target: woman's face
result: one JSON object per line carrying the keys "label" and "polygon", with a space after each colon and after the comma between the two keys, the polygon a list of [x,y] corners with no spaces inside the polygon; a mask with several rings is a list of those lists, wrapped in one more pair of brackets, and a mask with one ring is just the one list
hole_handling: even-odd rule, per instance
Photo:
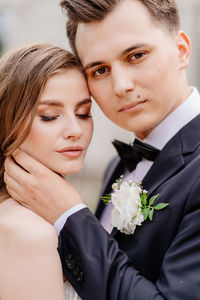
{"label": "woman's face", "polygon": [[81,72],[75,69],[68,70],[62,70],[51,76],[46,83],[43,91],[39,99],[39,103],[36,112],[30,132],[25,140],[20,147],[23,150],[55,172],[64,175],[75,173],[79,171],[81,167],[89,144],[92,136],[93,128],[93,123],[90,112],[91,108],[91,101],[90,96],[85,79]]}

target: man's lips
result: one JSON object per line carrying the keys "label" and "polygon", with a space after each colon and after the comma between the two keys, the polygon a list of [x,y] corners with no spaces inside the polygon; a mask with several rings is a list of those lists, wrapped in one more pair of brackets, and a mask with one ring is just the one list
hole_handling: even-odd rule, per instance
{"label": "man's lips", "polygon": [[142,105],[143,104],[147,101],[145,100],[143,101],[141,101],[133,102],[129,104],[125,105],[121,108],[120,107],[119,112],[128,111],[126,112],[133,111],[139,109],[140,109],[140,108]]}
{"label": "man's lips", "polygon": [[83,151],[83,147],[81,146],[70,146],[72,147],[67,147],[57,151],[59,153],[67,157],[71,158],[75,158],[79,157],[82,153]]}

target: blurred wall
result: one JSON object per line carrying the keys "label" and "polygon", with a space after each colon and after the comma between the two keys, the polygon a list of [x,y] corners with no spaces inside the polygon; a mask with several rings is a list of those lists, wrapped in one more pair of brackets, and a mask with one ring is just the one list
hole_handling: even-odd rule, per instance
{"label": "blurred wall", "polygon": [[[52,0],[0,0],[0,53],[27,43],[38,42],[45,42],[52,43],[65,48],[69,49],[69,45],[66,38],[65,31],[65,24],[66,18],[59,6],[58,1]],[[93,104],[94,130],[94,136],[86,158],[85,165],[80,173],[69,177],[70,182],[74,184],[81,194],[83,198],[93,211],[96,204],[96,200],[99,192],[104,169],[111,158],[116,154],[111,144],[111,140],[115,138],[130,142],[131,133],[121,129],[109,121],[101,112],[95,103]],[[180,10],[182,28],[188,33],[192,41],[192,55],[190,67],[188,68],[189,84],[200,87],[200,0],[176,0]]]}

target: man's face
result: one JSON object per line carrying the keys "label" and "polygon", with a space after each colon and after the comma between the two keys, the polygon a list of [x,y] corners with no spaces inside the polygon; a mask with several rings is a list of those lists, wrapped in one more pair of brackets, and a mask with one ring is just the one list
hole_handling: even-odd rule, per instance
{"label": "man's face", "polygon": [[171,112],[184,101],[190,92],[189,88],[186,81],[184,70],[188,66],[189,46],[189,42],[185,33],[169,33],[162,23],[156,24],[145,6],[138,1],[126,0],[120,3],[103,21],[84,24],[82,23],[78,25],[76,40],[76,45],[77,51],[87,75],[89,88],[92,95],[102,110],[109,119],[123,128],[135,132],[138,137],[143,138]]}

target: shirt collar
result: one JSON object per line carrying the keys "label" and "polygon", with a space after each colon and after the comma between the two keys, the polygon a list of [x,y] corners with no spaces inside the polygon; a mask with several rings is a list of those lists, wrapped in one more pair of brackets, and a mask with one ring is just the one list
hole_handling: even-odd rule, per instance
{"label": "shirt collar", "polygon": [[194,87],[192,87],[192,92],[188,98],[170,114],[157,126],[153,129],[151,133],[142,141],[149,144],[161,150],[167,143],[177,132],[194,118],[198,115],[200,114],[200,96],[198,90]]}

